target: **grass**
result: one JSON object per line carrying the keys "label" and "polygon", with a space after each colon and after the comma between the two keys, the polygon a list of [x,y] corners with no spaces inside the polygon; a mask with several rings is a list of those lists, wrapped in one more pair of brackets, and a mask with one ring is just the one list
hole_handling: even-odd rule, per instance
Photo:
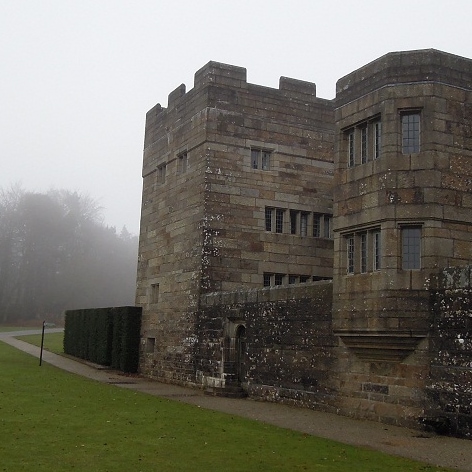
{"label": "grass", "polygon": [[226,414],[219,413],[89,380],[60,370],[46,363],[41,367],[37,367],[37,359],[0,342],[0,396],[0,430],[2,434],[0,445],[0,470],[7,471],[101,471],[242,471],[246,472],[283,471],[437,471],[446,470],[374,451],[349,446]]}
{"label": "grass", "polygon": [[4,332],[17,331],[29,329],[41,329],[41,326],[32,328],[28,328],[15,326],[1,326],[0,324],[0,332]]}
{"label": "grass", "polygon": [[[54,353],[59,354],[63,354],[63,344],[64,334],[63,332],[55,333],[48,333],[46,332],[44,336],[44,341],[43,348]],[[41,346],[41,334],[18,336],[16,337],[21,340],[37,346]]]}

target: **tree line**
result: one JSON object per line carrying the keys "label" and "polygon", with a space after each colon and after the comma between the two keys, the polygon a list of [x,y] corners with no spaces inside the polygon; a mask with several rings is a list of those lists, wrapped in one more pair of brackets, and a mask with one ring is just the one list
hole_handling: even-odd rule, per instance
{"label": "tree line", "polygon": [[124,226],[119,235],[114,227],[104,226],[100,206],[90,197],[66,190],[55,190],[45,193],[29,192],[16,185],[7,190],[0,189],[0,324],[36,319],[58,321],[65,309],[134,305],[138,241],[137,237],[130,234]]}

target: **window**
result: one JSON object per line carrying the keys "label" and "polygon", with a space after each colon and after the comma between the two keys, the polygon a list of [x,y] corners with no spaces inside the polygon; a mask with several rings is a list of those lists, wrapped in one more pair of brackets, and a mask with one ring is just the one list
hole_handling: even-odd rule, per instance
{"label": "window", "polygon": [[332,277],[316,276],[312,276],[312,281],[317,282],[315,281],[319,281],[332,280]]}
{"label": "window", "polygon": [[332,215],[328,214],[324,214],[314,213],[313,216],[313,237],[332,238]]}
{"label": "window", "polygon": [[401,116],[402,130],[402,153],[405,154],[418,153],[420,150],[420,114],[417,112],[411,112],[407,113],[403,113]]}
{"label": "window", "polygon": [[348,134],[348,166],[350,167],[354,167],[355,165],[355,144],[354,139],[355,135],[354,134],[354,130],[351,130]]}
{"label": "window", "polygon": [[374,159],[376,159],[380,157],[381,147],[381,122],[377,120],[374,124],[373,149],[373,155]]}
{"label": "window", "polygon": [[266,207],[265,210],[265,230],[268,231],[272,231],[272,222],[274,209],[269,207]]}
{"label": "window", "polygon": [[307,212],[303,212],[301,213],[300,224],[300,235],[305,237],[306,235],[307,237],[308,225],[308,214]]}
{"label": "window", "polygon": [[368,132],[367,125],[365,125],[365,126],[361,128],[361,164],[365,164],[367,162],[368,158],[367,154],[368,146]]}
{"label": "window", "polygon": [[313,221],[313,236],[318,238],[321,237],[321,221],[322,215],[318,214],[314,214]]}
{"label": "window", "polygon": [[402,242],[402,269],[406,270],[411,269],[421,269],[421,226],[406,226],[401,228]]}
{"label": "window", "polygon": [[307,283],[311,281],[332,280],[332,277],[327,277],[307,275],[289,274],[290,275],[279,273],[263,273],[263,279],[264,287],[276,286],[283,285],[288,279],[288,284],[292,285],[300,283]]}
{"label": "window", "polygon": [[277,233],[282,233],[283,231],[284,214],[284,210],[277,207],[276,212],[275,231]]}
{"label": "window", "polygon": [[354,237],[355,236],[351,235],[347,237],[347,272],[350,274],[354,273]]}
{"label": "window", "polygon": [[269,287],[271,284],[271,278],[272,274],[268,273],[264,273],[263,276],[263,286],[265,287]]}
{"label": "window", "polygon": [[[304,237],[311,236],[319,238],[332,238],[332,214],[314,213],[292,209],[288,210],[283,208],[265,207],[264,222],[265,231],[271,232],[282,233],[287,232],[293,235],[298,235]],[[285,222],[285,212],[287,212],[289,220]],[[313,221],[311,221],[311,215],[313,215]]]}
{"label": "window", "polygon": [[161,164],[163,165],[158,166],[157,171],[157,182],[161,184],[165,183],[166,175],[166,164]]}
{"label": "window", "polygon": [[299,212],[294,210],[290,210],[290,230],[291,234],[296,234],[297,232],[297,226],[298,214]]}
{"label": "window", "polygon": [[332,220],[332,216],[330,215],[324,215],[323,221],[324,223],[324,238],[331,238],[332,236],[331,226]]}
{"label": "window", "polygon": [[284,274],[275,274],[275,285],[282,285],[283,283],[284,278]]}
{"label": "window", "polygon": [[360,273],[362,274],[374,271],[379,271],[381,267],[381,234],[380,229],[376,228],[375,229],[363,230],[345,236],[346,252],[346,272],[349,274]]}
{"label": "window", "polygon": [[367,271],[367,233],[365,232],[360,234],[360,272],[362,273],[366,273]]}
{"label": "window", "polygon": [[154,304],[158,303],[159,299],[159,284],[157,283],[155,284],[151,284],[151,298],[150,302],[153,304]]}
{"label": "window", "polygon": [[355,127],[347,129],[344,133],[345,144],[347,147],[347,166],[352,167],[359,165],[366,164],[370,160],[379,158],[381,151],[381,126],[380,115],[376,115],[356,124]]}
{"label": "window", "polygon": [[381,246],[380,231],[377,230],[372,232],[373,242],[373,271],[377,271],[381,269]]}
{"label": "window", "polygon": [[264,170],[269,170],[270,166],[270,152],[268,151],[262,151],[262,162],[261,169]]}
{"label": "window", "polygon": [[251,151],[251,166],[253,169],[270,170],[270,161],[271,151],[262,149],[252,148]]}
{"label": "window", "polygon": [[179,155],[178,154],[177,163],[177,169],[178,173],[184,173],[187,171],[188,163],[188,156],[186,152]]}
{"label": "window", "polygon": [[154,353],[155,347],[155,338],[152,338],[150,337],[146,339],[145,352],[145,353],[150,354]]}

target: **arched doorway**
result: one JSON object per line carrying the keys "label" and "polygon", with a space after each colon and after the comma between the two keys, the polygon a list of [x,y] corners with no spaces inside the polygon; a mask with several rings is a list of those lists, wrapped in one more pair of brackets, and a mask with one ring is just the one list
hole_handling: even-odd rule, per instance
{"label": "arched doorway", "polygon": [[239,325],[237,328],[235,338],[235,349],[236,359],[235,359],[237,379],[238,384],[245,382],[246,378],[246,329],[244,325]]}

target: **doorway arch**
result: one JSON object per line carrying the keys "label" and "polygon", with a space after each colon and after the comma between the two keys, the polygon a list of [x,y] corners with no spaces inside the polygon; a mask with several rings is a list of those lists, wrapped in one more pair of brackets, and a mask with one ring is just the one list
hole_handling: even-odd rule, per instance
{"label": "doorway arch", "polygon": [[235,337],[235,358],[236,376],[238,384],[241,385],[246,379],[246,327],[243,325],[239,325],[236,330]]}

